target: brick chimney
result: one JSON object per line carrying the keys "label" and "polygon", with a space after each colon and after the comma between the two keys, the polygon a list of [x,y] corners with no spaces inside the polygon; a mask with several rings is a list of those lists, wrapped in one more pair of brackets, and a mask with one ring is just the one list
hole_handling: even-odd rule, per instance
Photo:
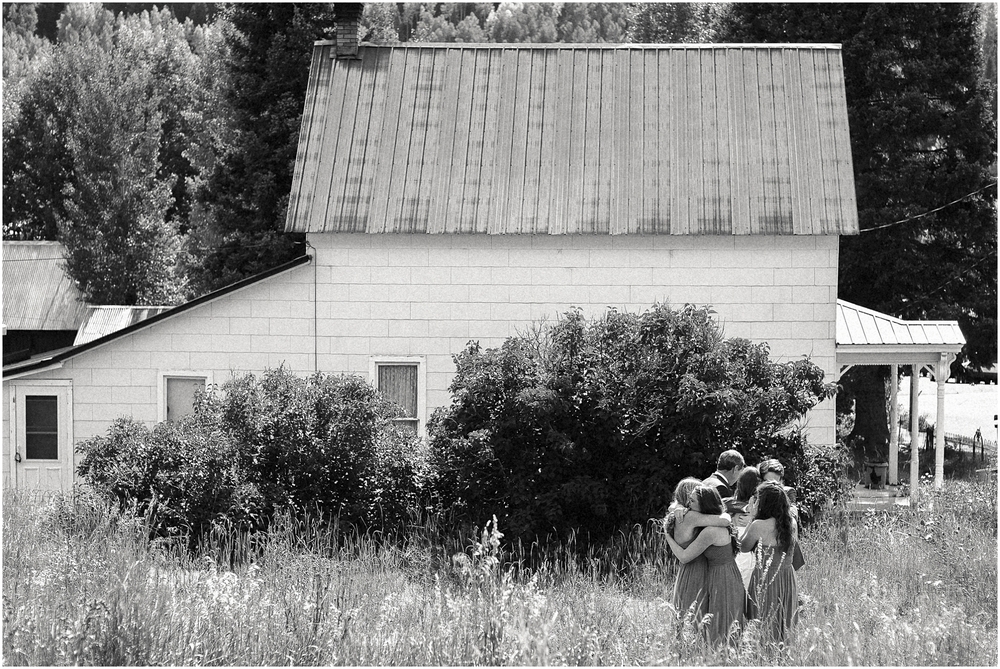
{"label": "brick chimney", "polygon": [[363,8],[363,3],[336,3],[335,8],[336,34],[336,58],[358,58],[360,19]]}

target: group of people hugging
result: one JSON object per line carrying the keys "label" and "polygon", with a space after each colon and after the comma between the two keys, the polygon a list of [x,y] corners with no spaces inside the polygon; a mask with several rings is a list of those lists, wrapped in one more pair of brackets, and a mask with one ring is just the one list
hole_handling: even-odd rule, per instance
{"label": "group of people hugging", "polygon": [[748,619],[759,619],[763,638],[774,643],[785,644],[796,625],[799,603],[795,572],[804,562],[798,543],[798,525],[793,490],[783,485],[784,467],[777,459],[767,459],[755,467],[746,467],[743,456],[736,450],[727,450],[720,455],[716,471],[706,479],[686,478],[679,482],[665,520],[666,538],[671,550],[681,563],[674,587],[672,602],[679,615],[689,617],[712,644],[732,644],[739,639]]}

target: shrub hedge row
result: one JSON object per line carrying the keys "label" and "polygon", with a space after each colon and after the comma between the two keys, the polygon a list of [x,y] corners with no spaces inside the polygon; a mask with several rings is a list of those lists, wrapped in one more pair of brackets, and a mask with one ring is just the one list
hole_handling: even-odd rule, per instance
{"label": "shrub hedge row", "polygon": [[836,445],[810,445],[795,424],[813,406],[834,393],[818,367],[806,359],[785,363],[770,361],[767,345],[724,337],[710,310],[689,305],[676,310],[660,303],[641,315],[611,311],[590,322],[577,309],[485,351],[474,342],[456,356],[451,405],[437,410],[428,425],[427,444],[392,424],[397,411],[362,378],[321,374],[302,379],[284,369],[240,376],[198,398],[194,415],[149,428],[128,418],[119,419],[106,434],[81,443],[80,476],[104,496],[152,514],[158,534],[185,534],[194,543],[214,527],[262,530],[278,510],[309,508],[366,527],[402,524],[415,510],[440,512],[460,524],[480,524],[495,514],[508,539],[530,543],[538,537],[564,539],[572,532],[597,543],[663,512],[674,484],[685,475],[706,476],[721,450],[738,448],[750,464],[772,455],[785,462],[787,482],[798,486],[800,507],[807,514],[842,494],[843,453]]}

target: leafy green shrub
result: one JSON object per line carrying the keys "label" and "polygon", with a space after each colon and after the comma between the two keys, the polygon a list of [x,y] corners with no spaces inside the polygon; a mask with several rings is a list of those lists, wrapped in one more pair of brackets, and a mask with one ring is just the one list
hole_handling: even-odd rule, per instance
{"label": "leafy green shrub", "polygon": [[399,411],[361,378],[320,374],[301,379],[282,368],[268,371],[259,377],[249,374],[234,378],[217,391],[198,395],[194,414],[150,428],[128,417],[117,420],[106,435],[94,437],[77,446],[83,456],[78,470],[83,480],[104,496],[153,517],[155,531],[162,536],[186,532],[194,544],[215,526],[255,531],[265,527],[278,509],[312,509],[352,524],[400,523],[415,501],[422,469],[419,440],[391,423]]}
{"label": "leafy green shrub", "polygon": [[819,511],[843,501],[850,495],[853,485],[847,474],[851,459],[849,449],[840,442],[833,444],[814,444],[808,441],[800,429],[794,429],[786,433],[775,436],[771,457],[777,457],[785,467],[784,483],[795,488],[800,520],[805,524],[809,524]]}
{"label": "leafy green shrub", "polygon": [[676,311],[661,303],[640,315],[611,311],[589,324],[578,310],[569,311],[559,321],[506,341],[500,348],[483,350],[475,343],[454,358],[458,372],[451,387],[452,405],[436,412],[429,427],[433,491],[440,506],[471,523],[496,513],[510,538],[531,542],[535,537],[553,535],[562,538],[572,530],[596,543],[662,512],[677,480],[710,468],[723,450],[736,447],[751,462],[773,453],[789,439],[781,435],[788,425],[833,392],[833,385],[823,383],[823,371],[807,359],[781,364],[769,360],[767,346],[742,339],[725,339],[708,309],[688,305]]}

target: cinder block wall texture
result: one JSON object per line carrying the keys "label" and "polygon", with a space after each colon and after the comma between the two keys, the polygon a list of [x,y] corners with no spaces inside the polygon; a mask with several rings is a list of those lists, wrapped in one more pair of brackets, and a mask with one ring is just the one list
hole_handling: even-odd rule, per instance
{"label": "cinder block wall texture", "polygon": [[[712,304],[727,335],[769,342],[773,359],[792,360],[808,355],[832,377],[835,370],[835,308],[837,288],[838,238],[834,236],[531,236],[317,234],[308,238],[316,250],[316,261],[229,294],[66,361],[63,367],[4,383],[4,474],[10,465],[9,412],[11,385],[45,379],[73,380],[73,442],[104,433],[115,418],[126,414],[151,424],[158,420],[159,373],[180,371],[209,372],[220,385],[235,372],[259,372],[282,364],[298,374],[318,370],[369,375],[371,356],[423,356],[426,363],[426,412],[450,402],[447,388],[455,371],[451,356],[473,339],[490,348],[542,318],[553,319],[573,305],[594,316],[613,306],[621,310],[642,311],[658,300],[678,306],[685,303]],[[835,433],[834,403],[826,401],[806,418],[812,441],[832,443]]]}
{"label": "cinder block wall texture", "polygon": [[[309,236],[317,254],[319,368],[367,374],[370,356],[426,356],[428,410],[450,403],[447,389],[455,369],[450,356],[474,339],[489,348],[541,318],[553,318],[573,305],[594,316],[612,306],[621,310],[642,311],[658,300],[679,306],[685,303],[712,304],[727,335],[769,342],[773,359],[792,360],[808,355],[832,377],[835,371],[835,309],[837,290],[838,242],[837,236],[763,236],[406,235],[337,234]],[[835,433],[835,416],[832,401],[813,410],[807,420],[811,439],[832,443]]]}

